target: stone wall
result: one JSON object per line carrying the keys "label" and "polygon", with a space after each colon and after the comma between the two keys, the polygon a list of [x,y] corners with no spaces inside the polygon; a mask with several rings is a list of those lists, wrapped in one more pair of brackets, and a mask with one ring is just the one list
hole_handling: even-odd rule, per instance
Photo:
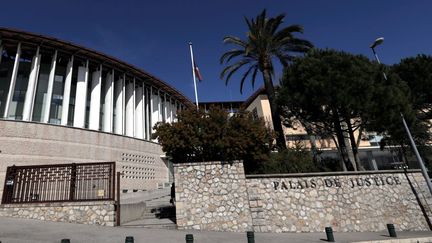
{"label": "stone wall", "polygon": [[[333,230],[341,232],[364,231],[377,231],[386,230],[386,223],[393,223],[400,230],[429,230],[425,217],[405,175],[399,171],[389,171],[387,172],[340,173],[326,176],[324,173],[313,175],[304,174],[300,175],[258,176],[250,176],[247,180],[247,185],[251,206],[254,229],[257,232],[322,232],[325,227],[332,226]],[[418,182],[424,181],[420,172],[408,173],[411,183],[419,190]],[[429,210],[431,205],[429,196],[429,204],[424,206]]]}
{"label": "stone wall", "polygon": [[98,201],[94,202],[79,202],[57,203],[18,204],[6,204],[0,205],[0,216],[9,217],[32,219],[42,220],[46,221],[63,222],[86,224],[109,226],[114,226],[115,220],[115,210],[113,201]]}
{"label": "stone wall", "polygon": [[327,173],[292,174],[274,175],[257,175],[245,177],[242,163],[236,162],[232,164],[217,162],[180,164],[175,165],[176,198],[177,202],[177,224],[180,229],[193,229],[223,231],[234,231],[243,232],[252,229],[256,232],[322,232],[326,226],[332,226],[335,231],[341,232],[364,231],[380,231],[386,229],[386,224],[391,223],[395,224],[397,230],[430,230],[425,217],[431,218],[432,199],[424,179],[419,171],[410,171],[406,174],[402,171],[382,171]]}
{"label": "stone wall", "polygon": [[247,194],[243,163],[235,162],[231,163],[215,162],[203,162],[201,163],[193,163],[175,164],[174,168],[176,192],[176,211],[177,227],[180,229],[191,229],[221,231],[233,231],[244,232],[252,229],[252,221]]}

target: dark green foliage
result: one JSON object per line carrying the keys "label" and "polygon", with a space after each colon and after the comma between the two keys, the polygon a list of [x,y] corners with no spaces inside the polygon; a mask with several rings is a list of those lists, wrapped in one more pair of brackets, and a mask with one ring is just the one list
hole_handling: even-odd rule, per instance
{"label": "dark green foliage", "polygon": [[172,157],[173,162],[177,163],[203,161],[221,161],[244,160],[245,166],[254,167],[260,162],[266,160],[271,148],[272,134],[266,127],[263,121],[259,119],[253,119],[252,115],[245,111],[240,111],[229,118],[227,111],[213,106],[207,113],[201,110],[190,109],[181,111],[177,114],[178,121],[173,123],[158,123],[155,128],[156,130],[155,136],[168,156]]}
{"label": "dark green foliage", "polygon": [[271,174],[274,173],[293,173],[314,172],[321,171],[316,164],[314,164],[310,151],[306,150],[299,146],[292,148],[288,148],[282,152],[276,153],[272,153],[268,162],[262,164],[262,168],[259,169],[263,172]]}
{"label": "dark green foliage", "polygon": [[262,13],[255,18],[249,19],[245,18],[248,29],[246,40],[232,36],[225,36],[224,43],[233,45],[237,47],[225,53],[221,57],[220,62],[228,64],[221,73],[221,79],[225,79],[227,84],[233,74],[242,68],[247,67],[240,81],[240,92],[242,92],[243,86],[246,79],[251,76],[252,87],[254,86],[257,73],[259,72],[263,75],[264,84],[271,108],[273,125],[275,131],[277,135],[277,144],[279,149],[284,149],[286,145],[281,124],[279,111],[275,101],[275,93],[272,80],[274,75],[274,70],[273,59],[277,59],[283,66],[287,66],[293,57],[293,53],[303,53],[313,46],[309,41],[294,37],[298,33],[303,33],[303,28],[299,25],[293,25],[280,29],[280,27],[285,17],[284,14],[269,18],[266,15],[265,9]]}
{"label": "dark green foliage", "polygon": [[[369,109],[368,104],[372,102],[377,80],[381,78],[380,66],[372,64],[366,57],[333,50],[324,50],[314,49],[307,53],[304,58],[298,58],[289,66],[284,74],[278,100],[279,104],[283,109],[286,125],[290,124],[292,120],[299,120],[303,124],[308,123],[312,133],[325,136],[331,135],[335,137],[344,165],[347,169],[359,167],[359,160],[357,156],[357,143],[353,133],[365,124],[368,117],[365,115]],[[347,152],[351,148],[355,156],[351,158]],[[351,141],[347,144],[346,139]]]}
{"label": "dark green foliage", "polygon": [[422,113],[418,114],[420,119],[431,119],[432,117],[431,111],[432,107],[432,56],[428,55],[417,55],[419,56],[402,59],[400,63],[393,66],[392,69],[400,78],[406,82],[410,89],[412,94],[411,99],[414,109]]}
{"label": "dark green foliage", "polygon": [[323,158],[319,163],[313,160],[312,154],[310,150],[306,149],[299,144],[297,144],[293,147],[288,148],[281,152],[275,153],[271,153],[268,161],[259,164],[254,171],[250,171],[249,173],[254,174],[267,174],[290,173],[303,173],[316,172],[335,171],[342,170],[339,166],[339,161],[329,158]]}
{"label": "dark green foliage", "polygon": [[[390,70],[394,75],[398,75],[405,83],[406,87],[405,90],[409,90],[408,94],[410,94],[409,99],[412,109],[404,109],[403,113],[419,151],[427,166],[431,168],[432,152],[430,147],[431,141],[430,131],[431,127],[432,111],[432,56],[424,55],[417,55],[419,56],[402,59],[400,63],[392,66]],[[382,146],[389,145],[395,145],[402,146],[408,158],[413,158],[413,153],[409,146],[408,138],[406,132],[403,128],[401,122],[397,122],[397,116],[392,127],[391,120],[390,122],[388,134],[383,141]]]}

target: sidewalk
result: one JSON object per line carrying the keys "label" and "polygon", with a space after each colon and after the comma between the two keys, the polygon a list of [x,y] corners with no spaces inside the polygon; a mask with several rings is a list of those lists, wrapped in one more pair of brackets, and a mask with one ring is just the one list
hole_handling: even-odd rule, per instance
{"label": "sidewalk", "polygon": [[[108,227],[63,223],[47,222],[43,221],[0,217],[0,241],[3,243],[59,243],[61,239],[66,238],[70,239],[72,243],[123,243],[126,236],[133,236],[136,243],[152,242],[163,243],[180,243],[185,242],[185,235],[192,233],[195,239],[194,243],[247,243],[246,233],[217,232],[195,231],[169,230],[146,229],[140,228],[114,227]],[[300,243],[313,242],[321,243],[325,242],[326,234],[322,233],[255,233],[255,243]],[[335,232],[335,238],[336,242],[349,242],[379,240],[394,240],[394,238],[387,237],[387,232],[341,233]],[[397,232],[399,239],[404,238],[419,238],[430,237],[432,243],[432,231],[425,231],[423,232]],[[416,241],[404,241],[407,242],[418,242]]]}

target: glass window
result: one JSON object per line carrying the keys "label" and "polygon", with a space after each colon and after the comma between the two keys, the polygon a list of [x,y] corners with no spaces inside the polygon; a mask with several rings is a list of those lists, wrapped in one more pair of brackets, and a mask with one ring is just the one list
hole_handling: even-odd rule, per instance
{"label": "glass window", "polygon": [[47,99],[47,94],[49,75],[51,68],[52,57],[53,53],[49,52],[44,52],[40,54],[42,55],[41,60],[39,72],[39,77],[38,77],[36,93],[33,110],[33,121],[37,121],[41,122],[43,115],[45,112],[45,108],[44,104],[46,103]]}
{"label": "glass window", "polygon": [[3,117],[3,115],[10,85],[10,82],[12,74],[14,63],[14,55],[15,57],[17,47],[13,47],[4,47],[3,53],[1,53],[2,57],[0,65],[0,117]]}
{"label": "glass window", "polygon": [[69,62],[69,58],[65,56],[58,55],[57,60],[54,79],[52,96],[50,108],[49,123],[56,124],[61,124],[62,107],[64,87],[68,62]]}
{"label": "glass window", "polygon": [[22,47],[19,63],[17,76],[14,90],[11,103],[10,102],[8,118],[18,120],[22,120],[23,110],[25,98],[26,93],[29,79],[30,72],[31,70],[32,60],[35,54],[36,50],[32,48],[28,48]]}

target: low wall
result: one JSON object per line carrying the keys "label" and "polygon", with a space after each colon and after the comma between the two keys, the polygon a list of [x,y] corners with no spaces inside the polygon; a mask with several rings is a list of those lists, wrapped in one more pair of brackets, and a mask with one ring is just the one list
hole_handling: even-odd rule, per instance
{"label": "low wall", "polygon": [[174,164],[176,208],[176,217],[178,229],[191,229],[221,231],[233,231],[244,232],[252,229],[252,220],[249,207],[243,163],[236,162],[232,163],[214,162],[204,162],[200,163]]}
{"label": "low wall", "polygon": [[[330,175],[326,176],[324,173],[311,176],[307,174],[291,176],[278,176],[248,177],[247,184],[253,219],[254,231],[259,232],[319,232],[328,226],[332,226],[333,230],[341,232],[362,231],[377,231],[386,230],[386,223],[393,223],[398,230],[429,230],[425,217],[404,173],[397,171],[374,173],[357,173]],[[415,187],[419,188],[418,182],[424,181],[420,172],[412,172],[407,175]],[[430,209],[430,204],[425,206]]]}
{"label": "low wall", "polygon": [[95,202],[88,202],[46,203],[24,204],[6,204],[0,205],[0,216],[9,217],[32,219],[42,220],[46,221],[63,222],[86,224],[109,226],[114,226],[115,220],[115,210],[113,201],[99,201]]}
{"label": "low wall", "polygon": [[243,232],[252,229],[256,232],[322,232],[326,226],[332,226],[335,231],[341,232],[364,231],[378,231],[385,230],[388,223],[393,223],[398,230],[430,230],[426,218],[431,216],[432,199],[424,179],[419,171],[382,171],[360,172],[265,175],[245,176],[242,162],[236,162],[229,164],[218,162],[204,162],[206,163],[175,164],[176,199],[177,203],[177,224],[179,229],[193,229],[223,231],[234,231]]}
{"label": "low wall", "polygon": [[138,202],[140,203],[125,204],[121,204],[121,216],[120,223],[122,224],[133,221],[137,220],[142,219],[143,215],[147,212],[146,203],[144,202]]}

